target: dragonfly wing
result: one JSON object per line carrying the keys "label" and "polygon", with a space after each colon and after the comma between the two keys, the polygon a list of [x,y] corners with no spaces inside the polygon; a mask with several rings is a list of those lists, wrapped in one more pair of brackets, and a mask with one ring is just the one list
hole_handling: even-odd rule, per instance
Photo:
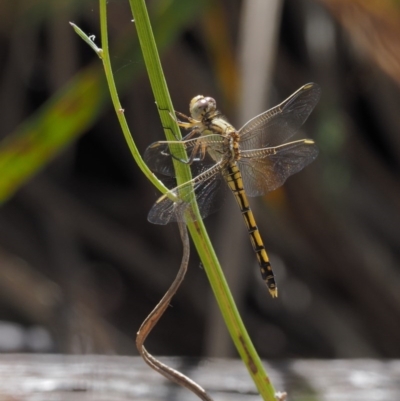
{"label": "dragonfly wing", "polygon": [[[168,198],[161,197],[157,201],[153,206],[149,212],[148,217],[148,221],[153,224],[165,225],[171,222],[185,222],[184,214],[188,206],[185,202],[175,202]],[[173,192],[173,190],[170,191]]]}
{"label": "dragonfly wing", "polygon": [[274,148],[264,149],[259,149],[241,152],[241,159],[238,161],[242,176],[246,193],[252,197],[261,195],[274,190],[282,185],[288,177],[298,172],[313,161],[318,156],[318,149],[312,140],[298,140]]}
{"label": "dragonfly wing", "polygon": [[206,168],[212,166],[216,162],[207,154],[206,150],[210,148],[222,153],[223,149],[223,138],[217,134],[187,140],[177,141],[163,141],[155,142],[146,149],[144,156],[144,160],[152,171],[166,176],[175,177],[175,171],[173,163],[173,153],[177,159],[189,159],[192,154],[194,158],[191,164],[193,175],[198,175]]}
{"label": "dragonfly wing", "polygon": [[226,187],[222,176],[220,172],[223,162],[219,162],[212,167],[204,170],[200,174],[190,181],[172,189],[170,193],[180,200],[175,201],[164,195],[158,199],[149,212],[148,219],[151,223],[164,225],[170,222],[185,221],[195,221],[195,216],[185,215],[186,210],[188,209],[190,200],[194,197],[196,198],[201,217],[204,218],[217,210],[221,206],[221,201],[217,195],[222,190]]}
{"label": "dragonfly wing", "polygon": [[239,131],[241,149],[257,149],[276,146],[285,142],[292,137],[306,120],[314,108],[320,97],[320,87],[314,83],[310,83],[303,86],[283,102],[275,107],[255,117],[246,123]]}

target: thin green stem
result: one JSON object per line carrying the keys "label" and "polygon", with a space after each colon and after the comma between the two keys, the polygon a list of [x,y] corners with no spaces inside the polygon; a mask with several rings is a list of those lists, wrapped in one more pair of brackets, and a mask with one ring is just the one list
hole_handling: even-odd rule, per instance
{"label": "thin green stem", "polygon": [[100,48],[94,43],[93,39],[88,37],[78,26],[70,22],[70,24],[74,30],[96,53],[102,61],[112,101],[124,136],[132,155],[139,167],[145,175],[153,184],[159,190],[164,193],[168,191],[168,190],[158,178],[151,171],[143,160],[138,150],[130,132],[124,113],[124,110],[121,105],[113,76],[108,47],[107,22],[106,3],[105,1],[100,1],[100,18],[101,36],[102,48]]}

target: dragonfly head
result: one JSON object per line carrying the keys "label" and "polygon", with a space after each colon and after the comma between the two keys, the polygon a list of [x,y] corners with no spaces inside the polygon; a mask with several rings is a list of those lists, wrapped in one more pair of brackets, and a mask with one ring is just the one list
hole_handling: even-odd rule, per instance
{"label": "dragonfly head", "polygon": [[203,120],[206,115],[212,113],[216,112],[216,102],[213,98],[209,97],[205,97],[202,95],[198,95],[191,100],[189,108],[190,112],[192,118],[199,121]]}

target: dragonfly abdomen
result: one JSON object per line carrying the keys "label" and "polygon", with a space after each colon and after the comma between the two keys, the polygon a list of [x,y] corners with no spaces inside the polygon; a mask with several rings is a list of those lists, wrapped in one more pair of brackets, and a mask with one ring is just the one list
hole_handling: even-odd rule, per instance
{"label": "dragonfly abdomen", "polygon": [[229,187],[232,191],[238,204],[247,227],[251,242],[259,264],[262,278],[266,284],[272,297],[278,297],[278,292],[274,276],[269,259],[262,240],[260,233],[256,224],[254,216],[250,207],[248,199],[243,187],[242,177],[239,169],[235,163],[230,163],[227,168],[225,179]]}

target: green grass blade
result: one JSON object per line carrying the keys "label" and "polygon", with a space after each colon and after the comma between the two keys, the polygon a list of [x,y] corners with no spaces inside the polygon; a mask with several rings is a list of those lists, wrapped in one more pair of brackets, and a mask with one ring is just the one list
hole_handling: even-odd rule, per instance
{"label": "green grass blade", "polygon": [[[100,107],[106,101],[106,92],[101,90],[98,82],[101,78],[99,69],[88,68],[76,76],[74,80],[55,96],[4,140],[0,144],[0,171],[2,171],[2,177],[0,181],[0,202],[6,201],[22,185],[53,158],[82,132],[94,122],[100,111]],[[88,92],[92,96],[87,96]]]}

